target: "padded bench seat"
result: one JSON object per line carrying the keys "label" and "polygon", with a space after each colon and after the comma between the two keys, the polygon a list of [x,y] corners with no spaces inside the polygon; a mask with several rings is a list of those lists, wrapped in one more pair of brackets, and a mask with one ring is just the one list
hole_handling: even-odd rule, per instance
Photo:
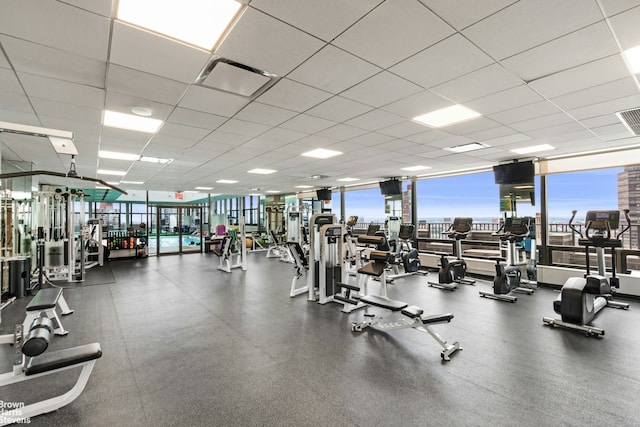
{"label": "padded bench seat", "polygon": [[430,315],[424,315],[420,316],[420,319],[423,324],[429,324],[449,322],[454,318],[454,315],[450,313],[444,313],[446,314]]}
{"label": "padded bench seat", "polygon": [[46,353],[40,356],[34,357],[29,359],[26,365],[25,371],[25,375],[33,375],[78,364],[100,358],[102,354],[100,343],[94,343]]}
{"label": "padded bench seat", "polygon": [[387,309],[393,311],[400,311],[407,308],[408,304],[404,302],[399,301],[375,295],[367,295],[360,298],[360,301],[367,304]]}
{"label": "padded bench seat", "polygon": [[29,303],[26,308],[26,312],[33,311],[39,311],[51,309],[55,307],[59,299],[62,294],[63,290],[62,288],[48,288],[46,289],[42,289],[38,291],[33,299]]}

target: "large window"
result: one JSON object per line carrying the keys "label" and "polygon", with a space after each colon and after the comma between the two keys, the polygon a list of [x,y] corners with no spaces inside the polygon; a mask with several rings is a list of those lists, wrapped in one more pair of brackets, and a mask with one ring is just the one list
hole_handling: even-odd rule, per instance
{"label": "large window", "polygon": [[370,189],[349,191],[345,192],[345,217],[357,215],[359,224],[378,223],[383,224],[386,218],[385,213],[385,202],[379,188],[374,188]]}

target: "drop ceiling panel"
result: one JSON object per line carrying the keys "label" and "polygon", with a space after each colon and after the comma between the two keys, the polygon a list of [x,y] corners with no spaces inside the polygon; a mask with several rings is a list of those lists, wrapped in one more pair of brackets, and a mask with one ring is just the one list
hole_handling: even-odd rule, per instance
{"label": "drop ceiling panel", "polygon": [[298,112],[303,112],[316,105],[324,101],[332,96],[332,94],[285,78],[279,81],[266,92],[256,99],[260,102],[274,106]]}
{"label": "drop ceiling panel", "polygon": [[[107,54],[110,21],[106,18],[66,4],[62,2],[50,0],[41,0],[36,3],[32,1],[8,0],[3,3],[3,12],[0,16],[0,27],[4,33],[29,41],[67,51],[74,52],[74,54],[100,60],[106,60]],[[23,25],[26,21],[30,25]]]}
{"label": "drop ceiling panel", "polygon": [[271,128],[265,125],[260,124],[236,119],[230,119],[218,128],[217,131],[219,131],[231,133],[250,137],[254,137],[259,135],[265,132]]}
{"label": "drop ceiling panel", "polygon": [[297,0],[252,0],[250,6],[286,22],[304,31],[328,42],[350,26],[383,0],[360,0],[356,2],[345,2],[341,0],[325,0],[321,2],[306,2],[302,8]]}
{"label": "drop ceiling panel", "polygon": [[425,128],[425,126],[416,122],[410,121],[403,121],[403,122],[396,124],[377,130],[377,133],[394,137],[398,138],[402,138],[423,132]]}
{"label": "drop ceiling panel", "polygon": [[188,140],[194,143],[199,141],[209,134],[211,130],[174,123],[164,123],[152,140],[152,142],[156,140],[157,137],[170,136]]}
{"label": "drop ceiling panel", "polygon": [[628,76],[629,72],[620,54],[616,54],[611,56],[564,71],[530,82],[530,86],[541,93],[544,97],[551,98],[617,80]]}
{"label": "drop ceiling panel", "polygon": [[[560,2],[519,1],[508,7],[465,29],[462,33],[496,60],[501,60],[577,30],[601,20],[602,16],[596,2],[585,2],[581,0],[567,0]],[[580,9],[580,13],[575,12]]]}
{"label": "drop ceiling panel", "polygon": [[540,95],[528,86],[523,84],[518,86],[494,93],[465,103],[466,106],[480,113],[485,115],[507,110],[536,102],[544,100]]}
{"label": "drop ceiling panel", "polygon": [[190,86],[185,95],[178,105],[183,108],[194,110],[226,117],[231,117],[235,114],[247,104],[250,103],[248,99],[243,97],[223,92],[196,86]]}
{"label": "drop ceiling panel", "polygon": [[308,135],[307,133],[301,132],[296,131],[279,127],[275,127],[261,135],[261,137],[281,141],[287,143],[293,142],[302,138]]}
{"label": "drop ceiling panel", "polygon": [[577,119],[580,120],[588,118],[600,116],[606,114],[614,114],[615,112],[630,109],[634,109],[640,107],[640,95],[634,95],[600,103],[580,108],[569,110],[568,113]]}
{"label": "drop ceiling panel", "polygon": [[363,18],[334,40],[333,44],[382,68],[387,68],[400,61],[445,38],[455,32],[452,28],[419,2],[407,2],[403,0],[387,0]]}
{"label": "drop ceiling panel", "polygon": [[210,130],[214,130],[227,120],[228,118],[216,115],[178,107],[174,109],[167,119],[167,123],[175,123],[187,126]]}
{"label": "drop ceiling panel", "polygon": [[619,53],[619,49],[606,23],[600,22],[592,25],[506,59],[502,63],[526,82],[546,76]]}
{"label": "drop ceiling panel", "polygon": [[301,114],[280,125],[280,127],[310,134],[326,129],[336,124],[335,122],[312,116],[305,114]]}
{"label": "drop ceiling panel", "polygon": [[176,104],[185,91],[188,86],[183,83],[151,74],[123,67],[112,63],[109,67],[107,78],[107,83],[109,91],[116,92],[161,103],[170,104]]}
{"label": "drop ceiling panel", "polygon": [[341,124],[336,125],[324,130],[317,133],[318,136],[324,137],[338,141],[342,141],[354,138],[363,135],[367,133],[367,131],[362,129],[347,125]]}
{"label": "drop ceiling panel", "polygon": [[0,42],[11,59],[11,63],[16,70],[28,73],[100,88],[104,87],[106,68],[106,62],[81,56],[40,45],[0,35]]}
{"label": "drop ceiling panel", "polygon": [[516,2],[518,0],[486,0],[479,2],[472,0],[468,0],[452,2],[449,0],[419,0],[424,4],[441,17],[445,21],[457,29],[460,30],[487,17]]}
{"label": "drop ceiling panel", "polygon": [[384,71],[375,75],[368,79],[363,81],[341,93],[341,96],[375,107],[380,107],[416,93],[421,92],[423,88],[413,83],[395,75],[387,71]]}
{"label": "drop ceiling panel", "polygon": [[403,118],[394,114],[380,110],[373,110],[345,122],[345,124],[350,125],[370,131],[374,131],[403,121]]}
{"label": "drop ceiling panel", "polygon": [[570,93],[557,97],[551,99],[554,103],[566,110],[570,110],[599,103],[626,96],[627,94],[636,92],[637,88],[635,81],[630,76],[618,80],[591,87]]}
{"label": "drop ceiling panel", "polygon": [[[188,46],[132,27],[118,21],[114,22],[110,56],[110,62],[136,70],[186,83],[190,83],[194,81],[208,60],[210,55],[206,52]],[[180,58],[180,60],[169,60],[169,58]]]}
{"label": "drop ceiling panel", "polygon": [[0,92],[2,93],[25,94],[15,74],[12,70],[6,69],[0,69]]}
{"label": "drop ceiling panel", "polygon": [[298,67],[287,76],[290,79],[335,94],[347,89],[363,80],[381,71],[381,69],[346,52],[331,45],[327,45]]}
{"label": "drop ceiling panel", "polygon": [[284,109],[261,103],[256,102],[252,102],[235,115],[235,118],[265,125],[272,126],[276,126],[294,117],[297,113],[293,111]]}
{"label": "drop ceiling panel", "polygon": [[382,107],[383,110],[396,114],[407,119],[411,119],[414,117],[442,108],[452,105],[452,102],[428,90],[426,90],[410,96]]}
{"label": "drop ceiling panel", "polygon": [[306,114],[337,122],[341,122],[360,115],[372,110],[372,108],[364,104],[344,98],[340,96],[335,96],[308,110]]}
{"label": "drop ceiling panel", "polygon": [[[102,111],[97,109],[90,109],[86,107],[70,104],[61,103],[45,99],[35,98],[31,98],[31,101],[38,115],[48,116],[51,118],[60,118],[80,122],[93,123],[100,122],[102,115]],[[73,132],[73,128],[68,130]],[[58,128],[55,124],[54,128]]]}
{"label": "drop ceiling panel", "polygon": [[458,78],[452,80],[432,88],[433,92],[450,99],[458,103],[464,103],[479,98],[507,89],[521,85],[523,82],[498,64],[493,64]]}
{"label": "drop ceiling panel", "polygon": [[484,67],[494,62],[491,58],[458,33],[447,38],[390,68],[390,71],[425,88],[429,88]]}
{"label": "drop ceiling panel", "polygon": [[62,103],[88,107],[88,108],[102,110],[105,100],[105,93],[103,89],[63,81],[24,73],[18,73],[21,82],[29,96],[42,98]]}
{"label": "drop ceiling panel", "polygon": [[616,36],[620,43],[623,50],[625,50],[640,45],[640,35],[638,31],[638,23],[640,20],[640,6],[635,2],[637,6],[632,9],[626,11],[610,18],[610,23]]}
{"label": "drop ceiling panel", "polygon": [[556,106],[547,101],[540,101],[500,112],[487,115],[487,117],[499,123],[508,124],[522,121],[556,113],[560,111]]}
{"label": "drop ceiling panel", "polygon": [[216,53],[221,56],[244,64],[259,69],[282,76],[287,74],[317,51],[323,47],[323,42],[283,22],[250,7],[244,14]]}

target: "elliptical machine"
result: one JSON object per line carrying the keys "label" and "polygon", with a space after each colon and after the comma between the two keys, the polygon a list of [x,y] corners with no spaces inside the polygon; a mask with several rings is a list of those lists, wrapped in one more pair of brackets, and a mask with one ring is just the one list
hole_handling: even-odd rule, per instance
{"label": "elliptical machine", "polygon": [[448,260],[448,253],[436,253],[440,255],[440,268],[438,274],[438,282],[427,282],[430,286],[453,291],[456,289],[458,284],[462,284],[475,285],[475,280],[465,278],[467,267],[466,261],[462,257],[462,246],[461,242],[466,238],[471,230],[473,220],[469,217],[456,217],[448,229],[443,232],[447,237],[454,240],[454,250],[455,260]]}
{"label": "elliptical machine", "polygon": [[512,292],[523,293],[529,295],[534,294],[535,288],[521,286],[529,283],[522,280],[522,274],[521,267],[517,262],[518,256],[517,249],[517,245],[525,240],[530,235],[530,217],[507,217],[498,231],[492,234],[498,236],[501,242],[506,242],[508,251],[506,264],[503,263],[504,259],[500,257],[495,258],[496,262],[495,269],[496,273],[493,284],[493,292],[479,291],[481,297],[516,303],[517,297],[509,294]]}
{"label": "elliptical machine", "polygon": [[[620,212],[616,210],[606,211],[588,211],[586,215],[584,234],[577,229],[573,223],[577,211],[573,210],[569,224],[572,230],[579,235],[578,244],[585,247],[585,254],[586,274],[582,277],[573,277],[568,279],[563,286],[560,294],[553,304],[554,311],[561,315],[561,320],[547,317],[542,318],[545,325],[558,326],[583,332],[588,336],[604,336],[605,330],[589,325],[599,311],[606,307],[610,307],[628,310],[629,304],[611,300],[615,289],[619,287],[619,280],[616,276],[616,258],[615,249],[622,246],[621,235],[630,228],[631,224],[628,208],[623,211],[628,224],[614,237],[613,231],[619,227]],[[589,250],[591,246],[596,248],[598,274],[591,274]],[[611,278],[606,278],[605,253],[605,248],[609,248],[611,252]]]}

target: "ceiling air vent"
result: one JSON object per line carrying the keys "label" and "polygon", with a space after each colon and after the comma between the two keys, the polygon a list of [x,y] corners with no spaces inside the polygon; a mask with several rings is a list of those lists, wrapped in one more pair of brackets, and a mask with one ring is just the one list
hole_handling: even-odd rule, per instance
{"label": "ceiling air vent", "polygon": [[617,112],[615,114],[630,132],[636,136],[640,136],[640,108],[639,108],[629,110]]}
{"label": "ceiling air vent", "polygon": [[272,86],[279,80],[278,76],[234,61],[217,56],[214,56],[197,78],[195,83],[200,86],[250,98],[255,98]]}

